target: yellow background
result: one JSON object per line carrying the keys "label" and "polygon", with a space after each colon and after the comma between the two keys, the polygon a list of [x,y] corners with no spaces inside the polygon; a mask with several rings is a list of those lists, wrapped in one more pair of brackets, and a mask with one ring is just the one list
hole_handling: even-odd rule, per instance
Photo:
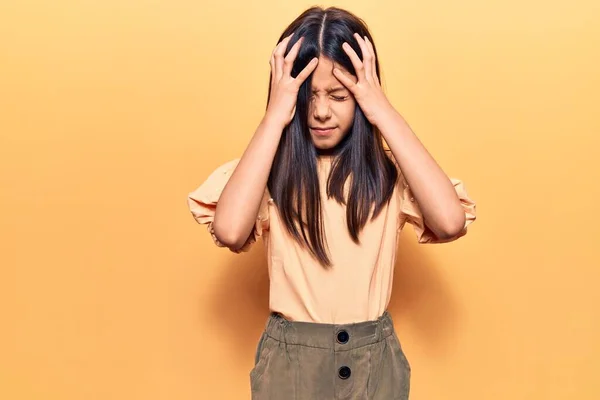
{"label": "yellow background", "polygon": [[[0,2],[0,238],[2,337],[0,348],[0,399],[158,400],[249,399],[249,372],[268,306],[268,285],[262,244],[240,256],[214,246],[206,229],[196,224],[187,210],[186,197],[218,165],[241,155],[264,111],[271,51],[284,27],[313,2],[305,1],[22,1]],[[411,400],[600,399],[600,298],[599,203],[600,5],[596,0],[552,1],[373,1],[327,2],[350,9],[368,22],[378,47],[387,94],[449,176],[460,177],[478,204],[478,220],[465,238],[448,245],[417,245],[411,226],[402,233],[391,311],[413,371]]]}

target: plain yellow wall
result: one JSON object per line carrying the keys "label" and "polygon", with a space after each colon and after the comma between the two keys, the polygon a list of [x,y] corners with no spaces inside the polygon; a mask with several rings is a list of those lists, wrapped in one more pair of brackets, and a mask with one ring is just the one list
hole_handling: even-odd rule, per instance
{"label": "plain yellow wall", "polygon": [[[2,335],[0,354],[0,398],[48,400],[184,400],[249,398],[249,377],[256,344],[268,312],[266,261],[261,244],[240,256],[214,246],[206,229],[194,222],[186,206],[186,196],[218,165],[241,155],[264,111],[271,51],[284,27],[313,2],[264,0],[251,2],[106,0],[93,2],[57,1],[5,1],[0,4],[0,239]],[[401,236],[391,311],[413,369],[411,400],[600,399],[600,256],[599,179],[600,6],[597,0],[549,1],[354,1],[324,4],[346,7],[368,21],[378,47],[387,95],[449,175],[461,178],[478,204],[478,220],[465,238],[448,245],[418,245],[409,225]]]}

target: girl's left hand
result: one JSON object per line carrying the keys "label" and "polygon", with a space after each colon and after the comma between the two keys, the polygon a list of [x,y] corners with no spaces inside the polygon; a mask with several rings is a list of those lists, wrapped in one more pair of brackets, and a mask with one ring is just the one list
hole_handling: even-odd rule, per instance
{"label": "girl's left hand", "polygon": [[358,80],[356,83],[343,72],[336,68],[333,71],[335,77],[352,93],[366,117],[375,127],[380,122],[382,114],[389,112],[394,109],[383,92],[376,71],[376,60],[374,48],[366,36],[364,39],[356,32],[354,35],[361,49],[363,57],[362,62],[354,50],[348,43],[344,42],[342,46],[344,50],[351,60],[356,72]]}

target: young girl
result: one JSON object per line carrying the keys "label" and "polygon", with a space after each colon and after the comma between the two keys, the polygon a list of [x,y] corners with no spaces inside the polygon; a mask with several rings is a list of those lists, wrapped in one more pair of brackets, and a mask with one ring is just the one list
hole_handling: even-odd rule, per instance
{"label": "young girl", "polygon": [[242,157],[219,166],[200,187],[187,196],[190,209],[197,223],[206,224],[216,244],[237,253],[247,250],[262,236],[266,248],[270,281],[270,315],[260,341],[250,376],[252,399],[408,399],[411,369],[400,344],[387,308],[390,299],[398,236],[406,221],[413,225],[420,244],[449,242],[466,234],[467,226],[475,220],[475,204],[468,196],[460,180],[449,179],[383,94],[375,45],[364,22],[344,9],[313,7],[304,12],[283,33],[270,59],[271,75],[266,113]]}

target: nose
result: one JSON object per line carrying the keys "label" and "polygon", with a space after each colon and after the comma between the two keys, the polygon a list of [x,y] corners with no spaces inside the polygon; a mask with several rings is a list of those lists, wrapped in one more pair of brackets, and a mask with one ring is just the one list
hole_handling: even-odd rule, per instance
{"label": "nose", "polygon": [[317,120],[323,121],[329,119],[331,116],[331,110],[329,102],[327,99],[319,98],[318,97],[313,100],[313,117]]}

